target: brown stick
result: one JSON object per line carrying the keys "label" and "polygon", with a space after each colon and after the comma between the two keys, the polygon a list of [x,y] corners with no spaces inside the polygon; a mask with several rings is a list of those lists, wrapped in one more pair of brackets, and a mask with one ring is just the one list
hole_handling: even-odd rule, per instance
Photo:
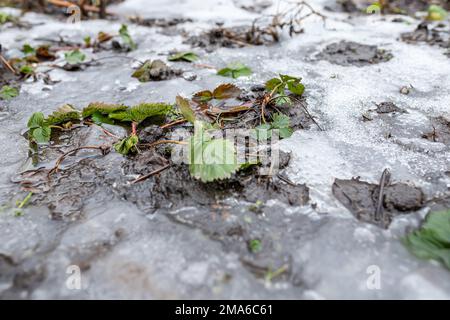
{"label": "brown stick", "polygon": [[134,184],[145,180],[152,176],[157,174],[165,170],[170,167],[170,164],[168,164],[158,169],[153,171],[146,175],[140,177],[131,182],[131,184]]}
{"label": "brown stick", "polygon": [[0,61],[5,65],[8,70],[14,74],[18,73],[16,71],[3,56],[3,55],[0,54]]}
{"label": "brown stick", "polygon": [[95,150],[101,150],[103,153],[105,149],[105,146],[83,146],[71,150],[67,152],[60,156],[56,162],[54,167],[50,170],[47,176],[50,177],[53,173],[58,171],[60,165],[67,156],[71,154],[80,150],[88,149]]}
{"label": "brown stick", "polygon": [[145,146],[150,148],[162,144],[168,144],[173,143],[171,144],[187,145],[187,142],[180,141],[174,140],[161,140],[150,144],[141,144],[141,146]]}
{"label": "brown stick", "polygon": [[161,126],[160,128],[164,129],[169,128],[176,125],[184,123],[188,120],[185,119],[179,119]]}

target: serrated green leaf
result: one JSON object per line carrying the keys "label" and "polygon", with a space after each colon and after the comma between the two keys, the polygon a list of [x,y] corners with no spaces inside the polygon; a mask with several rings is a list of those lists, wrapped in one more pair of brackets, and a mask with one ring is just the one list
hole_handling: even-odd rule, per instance
{"label": "serrated green leaf", "polygon": [[126,46],[127,45],[131,50],[135,50],[137,49],[137,45],[133,40],[129,33],[127,25],[123,24],[120,29],[119,32],[120,37],[121,35],[122,40]]}
{"label": "serrated green leaf", "polygon": [[271,129],[272,129],[271,125],[267,123],[259,125],[255,128],[256,138],[259,141],[263,141],[267,140],[271,137],[272,133]]}
{"label": "serrated green leaf", "polygon": [[121,111],[110,113],[109,116],[112,119],[119,120],[119,121],[140,123],[145,120],[152,117],[160,116],[164,116],[172,110],[172,106],[164,103],[142,103],[126,110],[125,111]]}
{"label": "serrated green leaf", "polygon": [[283,83],[282,82],[279,78],[273,78],[269,80],[268,80],[265,85],[267,91],[271,92],[272,91]]}
{"label": "serrated green leaf", "polygon": [[81,115],[79,111],[72,106],[68,104],[67,104],[60,107],[50,115],[48,117],[46,121],[47,124],[51,125],[55,125],[65,123],[70,121],[79,120]]}
{"label": "serrated green leaf", "polygon": [[179,52],[168,57],[168,60],[171,61],[176,61],[195,62],[199,58],[195,53],[191,52]]}
{"label": "serrated green leaf", "polygon": [[194,135],[189,141],[189,169],[192,176],[204,182],[209,182],[228,178],[241,167],[237,163],[236,150],[234,145],[231,141],[224,139],[213,139],[204,131],[205,124],[197,121],[195,124],[196,129]]}
{"label": "serrated green leaf", "polygon": [[131,152],[135,152],[137,151],[136,147],[139,141],[138,135],[134,135],[134,134],[128,137],[127,137],[115,144],[114,145],[114,149],[119,153],[123,155],[127,155]]}
{"label": "serrated green leaf", "polygon": [[435,212],[428,214],[425,222],[420,229],[413,232],[405,236],[402,241],[411,253],[422,259],[430,259],[439,261],[450,270],[450,210],[445,211]]}
{"label": "serrated green leaf", "polygon": [[17,89],[9,86],[3,86],[0,91],[0,98],[5,100],[9,100],[14,98],[18,96],[19,92]]}
{"label": "serrated green leaf", "polygon": [[[277,94],[282,96],[285,95],[285,90],[288,89],[292,93],[300,96],[304,93],[305,87],[301,82],[301,78],[288,75],[279,74],[279,78],[275,78],[271,79],[266,82],[266,90],[270,92],[275,91]],[[280,105],[284,102],[280,101]]]}
{"label": "serrated green leaf", "polygon": [[275,102],[277,106],[282,106],[286,104],[292,105],[292,101],[289,97],[285,96],[278,96],[280,97],[276,97]]}
{"label": "serrated green leaf", "polygon": [[273,130],[274,129],[278,129],[279,130],[279,134],[281,138],[287,138],[291,136],[293,132],[293,131],[290,127],[290,119],[289,117],[285,115],[280,113],[276,113],[273,117],[273,121],[271,125]]}
{"label": "serrated green leaf", "polygon": [[177,106],[179,107],[180,111],[185,119],[190,122],[193,123],[194,123],[196,118],[195,115],[194,111],[192,109],[188,100],[180,96],[177,96],[176,99]]}
{"label": "serrated green leaf", "polygon": [[65,53],[65,59],[68,64],[75,65],[80,64],[84,62],[87,56],[78,49],[75,50],[72,50]]}
{"label": "serrated green leaf", "polygon": [[38,143],[45,143],[49,142],[51,134],[51,128],[48,126],[41,126],[43,127],[36,128],[31,130],[31,134],[34,140]]}
{"label": "serrated green leaf", "polygon": [[128,109],[128,107],[124,105],[116,104],[108,104],[101,102],[94,102],[96,103],[91,103],[86,107],[82,110],[82,114],[83,118],[87,118],[95,113],[99,113],[103,115],[107,115],[113,113],[113,112],[124,111]]}
{"label": "serrated green leaf", "polygon": [[304,93],[305,87],[302,83],[298,82],[288,82],[287,84],[289,91],[290,91],[295,94],[299,96],[300,96]]}
{"label": "serrated green leaf", "polygon": [[91,116],[92,121],[96,124],[99,125],[104,124],[108,124],[112,125],[115,124],[114,120],[103,114],[97,111],[98,112],[94,112]]}
{"label": "serrated green leaf", "polygon": [[44,122],[45,118],[43,113],[41,112],[34,112],[30,118],[29,118],[27,126],[29,129],[33,129],[38,128],[44,125]]}

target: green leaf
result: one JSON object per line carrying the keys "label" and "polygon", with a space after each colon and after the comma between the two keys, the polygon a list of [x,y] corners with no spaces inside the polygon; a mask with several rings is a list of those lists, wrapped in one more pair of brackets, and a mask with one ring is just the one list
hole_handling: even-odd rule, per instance
{"label": "green leaf", "polygon": [[272,129],[278,129],[281,138],[287,138],[291,136],[293,132],[293,131],[290,127],[290,119],[289,117],[285,115],[280,113],[277,113],[273,115]]}
{"label": "green leaf", "polygon": [[402,240],[404,245],[408,248],[408,250],[419,258],[424,259],[430,259],[440,261],[446,268],[450,269],[450,210],[445,211],[435,212],[428,214],[425,222],[420,229],[409,234]]}
{"label": "green leaf", "polygon": [[134,134],[130,136],[125,138],[119,142],[114,145],[114,149],[119,153],[123,155],[127,155],[131,152],[135,152],[137,151],[136,146],[138,144],[139,140],[138,136]]}
{"label": "green leaf", "polygon": [[87,56],[78,49],[75,50],[72,50],[65,53],[65,59],[68,64],[75,65],[80,64],[84,62]]}
{"label": "green leaf", "polygon": [[24,65],[19,69],[20,73],[21,73],[25,75],[30,75],[34,73],[34,68],[32,66],[28,65]]}
{"label": "green leaf", "polygon": [[121,111],[110,113],[109,116],[112,119],[119,120],[119,121],[140,123],[148,118],[159,116],[164,116],[172,110],[172,106],[164,103],[142,103],[126,110],[125,111]]}
{"label": "green leaf", "polygon": [[18,97],[19,92],[17,89],[9,86],[3,86],[0,91],[0,98],[6,100],[8,100],[16,97],[17,95]]}
{"label": "green leaf", "polygon": [[123,42],[132,50],[136,50],[137,49],[137,45],[133,40],[129,33],[127,25],[123,24],[120,29],[119,32],[120,37],[121,37]]}
{"label": "green leaf", "polygon": [[72,106],[68,104],[67,104],[60,107],[50,115],[48,117],[46,121],[47,124],[51,125],[55,125],[65,123],[70,121],[79,120],[80,120],[80,112],[77,110]]}
{"label": "green leaf", "polygon": [[51,128],[48,126],[43,126],[38,128],[32,129],[31,134],[34,140],[38,143],[46,143],[50,140],[51,132]]}
{"label": "green leaf", "polygon": [[285,96],[278,96],[280,97],[276,97],[275,102],[277,106],[282,106],[286,104],[292,104],[292,100],[289,97]]}
{"label": "green leaf", "polygon": [[273,78],[269,80],[268,80],[265,85],[267,91],[271,92],[272,91],[283,83],[282,82],[279,78]]}
{"label": "green leaf", "polygon": [[34,112],[30,118],[29,118],[27,126],[29,129],[33,129],[41,127],[45,124],[44,123],[45,118],[43,113],[41,112]]}
{"label": "green leaf", "polygon": [[204,182],[209,182],[228,178],[241,167],[237,164],[236,150],[234,145],[231,141],[224,139],[212,139],[204,129],[205,124],[197,121],[195,124],[195,134],[189,141],[189,169],[192,176]]}
{"label": "green leaf", "polygon": [[82,110],[82,114],[83,118],[86,118],[93,115],[95,113],[99,113],[103,115],[108,115],[114,112],[120,111],[124,111],[128,109],[128,107],[124,105],[116,104],[108,104],[101,102],[94,102],[96,103],[91,103],[86,107]]}
{"label": "green leaf", "polygon": [[266,123],[260,125],[255,128],[256,132],[256,139],[259,141],[263,140],[263,141],[267,140],[271,137],[272,133],[271,128],[272,128],[270,124]]}
{"label": "green leaf", "polygon": [[22,52],[26,55],[31,55],[35,54],[36,50],[30,45],[28,44],[24,44],[22,50]]}
{"label": "green leaf", "polygon": [[0,12],[0,24],[4,24],[8,22],[13,22],[17,19],[11,15],[4,12]]}
{"label": "green leaf", "polygon": [[227,67],[222,69],[218,71],[218,75],[236,78],[243,76],[247,76],[252,74],[252,70],[250,68],[239,62],[230,63]]}
{"label": "green leaf", "polygon": [[184,118],[188,121],[192,123],[194,123],[196,118],[195,115],[194,111],[192,109],[188,100],[180,96],[177,96],[176,99],[176,103],[180,110]]}
{"label": "green leaf", "polygon": [[[304,93],[305,87],[301,82],[302,78],[287,75],[279,74],[279,78],[275,78],[271,79],[266,82],[266,90],[270,92],[275,91],[279,95],[285,95],[285,90],[288,89],[292,93],[300,96]],[[276,104],[282,104],[286,103],[286,101],[281,101]]]}
{"label": "green leaf", "polygon": [[440,21],[445,20],[448,14],[448,12],[440,6],[438,5],[430,5],[428,9],[428,13],[427,20],[438,21]]}
{"label": "green leaf", "polygon": [[168,60],[171,61],[176,61],[195,62],[199,58],[196,53],[190,52],[179,52],[168,57]]}
{"label": "green leaf", "polygon": [[287,84],[289,91],[290,91],[295,94],[299,96],[300,96],[304,93],[305,89],[305,87],[302,83],[294,81],[295,82],[288,82]]}
{"label": "green leaf", "polygon": [[106,115],[102,114],[103,113],[96,111],[98,112],[94,112],[91,116],[92,121],[96,124],[98,125],[105,124],[109,124],[111,125],[115,124],[114,120],[110,118]]}
{"label": "green leaf", "polygon": [[258,252],[262,251],[262,244],[260,240],[258,239],[251,239],[248,244],[249,250],[253,253],[258,253]]}

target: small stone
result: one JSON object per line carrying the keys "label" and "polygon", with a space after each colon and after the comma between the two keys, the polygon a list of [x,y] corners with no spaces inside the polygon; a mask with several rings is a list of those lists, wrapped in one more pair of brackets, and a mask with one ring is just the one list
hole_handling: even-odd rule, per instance
{"label": "small stone", "polygon": [[400,93],[406,95],[408,95],[410,92],[410,88],[406,86],[404,86],[400,89]]}

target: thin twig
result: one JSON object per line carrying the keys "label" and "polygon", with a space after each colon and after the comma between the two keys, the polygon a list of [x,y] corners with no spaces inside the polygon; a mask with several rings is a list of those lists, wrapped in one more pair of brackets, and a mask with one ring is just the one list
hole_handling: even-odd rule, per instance
{"label": "thin twig", "polygon": [[171,166],[172,165],[168,164],[158,169],[151,172],[150,173],[140,177],[131,182],[131,184],[134,184],[145,180],[151,177],[152,176],[157,174],[165,170]]}
{"label": "thin twig", "polygon": [[8,70],[14,74],[18,73],[16,71],[3,56],[4,55],[0,54],[0,61],[6,66]]}
{"label": "thin twig", "polygon": [[160,128],[162,129],[166,129],[174,126],[180,124],[184,123],[188,120],[184,119],[179,119],[174,121],[161,126]]}
{"label": "thin twig", "polygon": [[49,178],[53,173],[58,171],[59,167],[66,157],[71,154],[80,150],[88,149],[95,150],[101,150],[103,154],[104,152],[105,154],[105,150],[107,150],[107,147],[103,145],[99,146],[86,146],[78,147],[67,152],[66,152],[58,158],[56,162],[54,167],[49,171],[48,176]]}
{"label": "thin twig", "polygon": [[187,142],[180,141],[174,140],[161,140],[150,144],[140,144],[140,146],[145,146],[151,148],[161,144],[172,144],[187,145]]}
{"label": "thin twig", "polygon": [[379,188],[379,192],[376,210],[374,215],[375,221],[380,221],[384,222],[383,205],[384,199],[384,195],[385,187],[389,186],[390,181],[390,177],[391,175],[389,170],[385,169],[382,174],[380,181]]}

